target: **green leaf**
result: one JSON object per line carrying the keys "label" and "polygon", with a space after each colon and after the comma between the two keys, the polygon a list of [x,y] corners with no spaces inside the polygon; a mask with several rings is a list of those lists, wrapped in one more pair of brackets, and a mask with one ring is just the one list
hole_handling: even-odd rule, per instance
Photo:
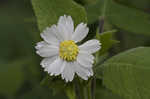
{"label": "green leaf", "polygon": [[94,4],[99,0],[73,0],[76,2],[82,5],[87,5]]}
{"label": "green leaf", "polygon": [[72,0],[32,0],[32,4],[36,15],[37,17],[38,24],[40,31],[41,31],[47,27],[47,26],[51,26],[52,24],[56,24],[58,20],[59,17],[64,15],[64,14],[72,16],[73,19],[75,23],[75,25],[79,24],[81,22],[87,22],[86,13],[84,8],[76,3]]}
{"label": "green leaf", "polygon": [[95,93],[96,97],[96,99],[97,99],[98,96],[98,99],[125,99],[123,98],[118,95],[113,93],[109,90],[103,86],[98,84],[101,82],[97,82],[96,89],[96,93],[95,91],[96,95]]}
{"label": "green leaf", "polygon": [[107,88],[112,90],[113,92],[118,94],[126,99],[149,99],[150,97],[150,81],[149,77],[150,73],[150,60],[149,62],[150,56],[150,47],[138,47],[140,48],[135,48],[122,53],[113,57],[107,61],[102,65],[103,67],[104,74],[103,75],[103,82],[104,84]]}
{"label": "green leaf", "polygon": [[61,80],[60,76],[56,77],[52,77],[51,75],[51,77],[48,75],[42,80],[41,85],[45,86],[47,88],[52,89],[53,93],[53,95],[54,95],[65,92],[69,99],[76,99],[75,91],[75,87],[74,87],[73,83],[66,83],[62,80]]}
{"label": "green leaf", "polygon": [[149,22],[150,16],[150,15],[142,11],[132,8],[130,8],[128,7],[115,2],[116,1],[110,0],[108,3],[107,12],[106,14],[109,21],[113,24],[119,28],[124,29],[124,30],[139,34],[141,34],[145,35],[150,36],[150,31],[149,33],[150,29],[149,27],[150,25],[150,20]]}
{"label": "green leaf", "polygon": [[102,47],[99,52],[99,55],[101,55],[107,52],[114,44],[118,43],[118,41],[114,40],[113,35],[114,32],[115,34],[116,30],[111,30],[113,31],[108,31],[101,34],[97,33],[96,36],[97,39],[99,39],[102,45],[100,46]]}
{"label": "green leaf", "polygon": [[104,4],[102,0],[98,0],[97,2],[93,4],[85,5],[85,8],[87,12],[88,23],[90,24],[98,20],[99,19],[103,9],[101,8],[103,8],[103,4]]}
{"label": "green leaf", "polygon": [[145,10],[149,8],[150,2],[149,0],[118,0],[118,2],[131,6],[136,8]]}
{"label": "green leaf", "polygon": [[101,50],[100,48],[99,52],[96,53],[96,57],[95,61],[96,59],[95,63],[96,63],[94,67],[94,71],[97,78],[101,79],[102,77],[102,68],[100,64],[101,64],[108,58],[109,54],[108,50],[114,45],[120,42],[116,40],[114,40],[113,35],[114,32],[116,32],[116,30],[113,30],[111,31],[104,32],[100,34],[97,32],[96,37],[99,41],[100,39],[100,41],[102,45],[101,46]]}
{"label": "green leaf", "polygon": [[106,53],[100,56],[97,54],[96,55],[95,61],[96,60],[95,62],[96,64],[93,68],[95,75],[97,79],[102,79],[103,75],[103,67],[102,69],[101,65],[107,58],[108,60],[109,55],[109,53]]}
{"label": "green leaf", "polygon": [[42,80],[41,85],[49,88],[53,90],[53,94],[56,95],[58,93],[63,92],[66,87],[65,84],[66,83],[62,80],[60,80],[60,77],[56,77],[50,76],[47,74],[47,76]]}
{"label": "green leaf", "polygon": [[87,5],[91,4],[94,4],[99,0],[79,0],[85,2],[83,3]]}

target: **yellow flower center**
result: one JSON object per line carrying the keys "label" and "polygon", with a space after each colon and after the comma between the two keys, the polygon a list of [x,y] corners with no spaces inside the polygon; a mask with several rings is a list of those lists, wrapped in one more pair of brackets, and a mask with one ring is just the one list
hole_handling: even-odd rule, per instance
{"label": "yellow flower center", "polygon": [[64,60],[68,61],[72,61],[76,60],[79,50],[78,46],[76,45],[74,41],[70,40],[65,41],[67,40],[64,41],[60,43],[59,53],[59,56]]}

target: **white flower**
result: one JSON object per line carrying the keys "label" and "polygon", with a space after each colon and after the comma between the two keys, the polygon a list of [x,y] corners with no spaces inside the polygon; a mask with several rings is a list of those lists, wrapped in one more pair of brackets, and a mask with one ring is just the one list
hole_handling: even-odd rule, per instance
{"label": "white flower", "polygon": [[45,57],[44,58],[41,63],[41,64],[45,71],[46,71],[51,75],[56,75],[54,76],[61,75],[62,79],[64,79],[67,81],[66,82],[71,81],[73,80],[75,73],[83,79],[86,80],[89,79],[87,78],[93,75],[92,65],[94,61],[94,57],[92,54],[99,50],[101,47],[100,48],[100,43],[99,41],[94,39],[92,40],[90,40],[79,46],[75,43],[79,42],[84,39],[87,35],[89,30],[85,23],[80,23],[74,30],[74,24],[72,19],[71,16],[67,16],[65,15],[60,17],[57,25],[52,25],[49,29],[49,27],[45,29],[43,33],[41,33],[41,37],[45,40],[40,42],[38,42],[36,47],[37,51],[36,51],[41,57]]}

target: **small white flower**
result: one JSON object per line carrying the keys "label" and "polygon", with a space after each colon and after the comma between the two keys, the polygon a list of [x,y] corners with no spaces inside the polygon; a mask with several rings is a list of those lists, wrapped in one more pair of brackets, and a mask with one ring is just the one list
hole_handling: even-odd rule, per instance
{"label": "small white flower", "polygon": [[84,39],[87,35],[89,30],[85,23],[81,23],[77,26],[75,30],[74,29],[74,24],[72,19],[71,16],[67,16],[65,15],[60,17],[57,25],[52,25],[49,29],[49,27],[45,29],[43,33],[41,33],[41,37],[45,40],[40,42],[38,42],[36,47],[37,51],[36,51],[41,57],[45,57],[44,58],[41,63],[41,64],[45,71],[46,71],[51,75],[56,75],[54,76],[61,75],[62,78],[66,80],[66,82],[71,81],[73,80],[75,73],[83,79],[86,80],[91,76],[93,75],[92,65],[94,61],[94,57],[92,54],[99,50],[101,48],[100,43],[99,41],[94,39],[92,40],[90,40],[79,46],[75,43],[79,42]]}

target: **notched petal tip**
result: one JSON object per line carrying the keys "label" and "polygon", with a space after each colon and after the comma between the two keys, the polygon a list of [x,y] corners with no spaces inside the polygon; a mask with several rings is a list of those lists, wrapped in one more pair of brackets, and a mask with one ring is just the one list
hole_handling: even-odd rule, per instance
{"label": "notched petal tip", "polygon": [[84,51],[91,54],[97,52],[99,49],[100,51],[101,45],[100,47],[101,42],[100,44],[99,40],[93,39],[88,41],[87,41],[83,44],[79,46],[79,49],[82,51]]}
{"label": "notched petal tip", "polygon": [[87,24],[84,24],[83,22],[79,24],[78,24],[72,36],[72,40],[76,41],[74,42],[79,42],[84,39],[87,35],[89,31],[89,27],[88,29]]}
{"label": "notched petal tip", "polygon": [[38,51],[35,52],[39,55],[40,55],[40,52]]}
{"label": "notched petal tip", "polygon": [[45,42],[43,41],[36,43],[35,49],[37,49],[37,50],[44,46],[45,44]]}

